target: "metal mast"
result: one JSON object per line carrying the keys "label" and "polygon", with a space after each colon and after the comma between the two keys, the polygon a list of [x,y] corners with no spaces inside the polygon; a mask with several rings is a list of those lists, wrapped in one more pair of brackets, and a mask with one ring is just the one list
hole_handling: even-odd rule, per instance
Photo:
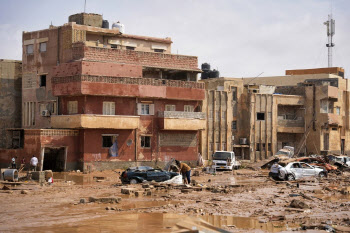
{"label": "metal mast", "polygon": [[332,67],[332,48],[336,45],[333,42],[333,37],[335,33],[335,21],[332,17],[332,14],[328,15],[328,21],[324,22],[324,26],[325,24],[327,26],[327,30],[328,42],[326,45],[327,48],[328,46],[328,67]]}

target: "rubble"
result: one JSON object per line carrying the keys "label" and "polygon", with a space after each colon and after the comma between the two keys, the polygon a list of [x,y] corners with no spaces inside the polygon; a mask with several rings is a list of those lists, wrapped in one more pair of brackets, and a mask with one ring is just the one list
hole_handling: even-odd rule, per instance
{"label": "rubble", "polygon": [[310,209],[309,205],[302,201],[300,201],[295,199],[290,203],[290,207],[294,208],[305,209]]}
{"label": "rubble", "polygon": [[89,202],[93,202],[108,203],[119,203],[121,201],[121,197],[103,197],[97,198],[93,197],[89,197]]}

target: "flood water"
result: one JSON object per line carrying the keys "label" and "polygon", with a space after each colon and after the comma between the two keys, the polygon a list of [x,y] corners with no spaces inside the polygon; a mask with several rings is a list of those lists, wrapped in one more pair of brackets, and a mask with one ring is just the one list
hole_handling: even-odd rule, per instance
{"label": "flood water", "polygon": [[288,230],[292,227],[296,227],[298,225],[289,225],[284,222],[274,222],[260,223],[257,219],[248,217],[223,216],[217,215],[190,216],[178,214],[162,213],[126,213],[113,212],[103,217],[99,217],[72,223],[48,226],[46,227],[37,227],[26,229],[26,232],[118,232],[122,233],[139,232],[141,233],[146,232],[158,233],[159,232],[170,232],[184,229],[185,226],[196,230],[200,224],[200,220],[204,220],[214,226],[220,228],[227,226],[241,229],[261,230],[269,232],[278,232]]}

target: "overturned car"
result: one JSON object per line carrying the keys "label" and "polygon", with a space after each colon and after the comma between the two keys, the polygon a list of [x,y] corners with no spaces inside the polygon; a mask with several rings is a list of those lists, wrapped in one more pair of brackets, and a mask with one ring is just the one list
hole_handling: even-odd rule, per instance
{"label": "overturned car", "polygon": [[145,181],[152,181],[161,182],[169,180],[176,176],[180,175],[179,174],[175,172],[166,171],[161,169],[145,166],[141,166],[139,167],[131,167],[126,170],[121,174],[120,178],[123,184],[124,183],[128,183],[132,184],[141,183]]}

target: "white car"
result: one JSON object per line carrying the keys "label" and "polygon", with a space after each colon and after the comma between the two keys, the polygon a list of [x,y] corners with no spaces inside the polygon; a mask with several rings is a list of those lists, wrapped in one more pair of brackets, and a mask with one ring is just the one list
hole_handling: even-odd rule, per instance
{"label": "white car", "polygon": [[309,164],[301,162],[293,162],[289,163],[285,166],[280,168],[279,171],[279,178],[283,180],[295,180],[300,179],[306,177],[312,177],[310,176],[318,177],[322,178],[327,176],[327,171],[323,168],[309,165]]}
{"label": "white car", "polygon": [[213,161],[212,168],[216,169],[217,170],[232,170],[236,168],[237,170],[240,166],[240,162],[238,161],[236,161],[235,154],[234,152],[226,151],[216,151],[212,156]]}

